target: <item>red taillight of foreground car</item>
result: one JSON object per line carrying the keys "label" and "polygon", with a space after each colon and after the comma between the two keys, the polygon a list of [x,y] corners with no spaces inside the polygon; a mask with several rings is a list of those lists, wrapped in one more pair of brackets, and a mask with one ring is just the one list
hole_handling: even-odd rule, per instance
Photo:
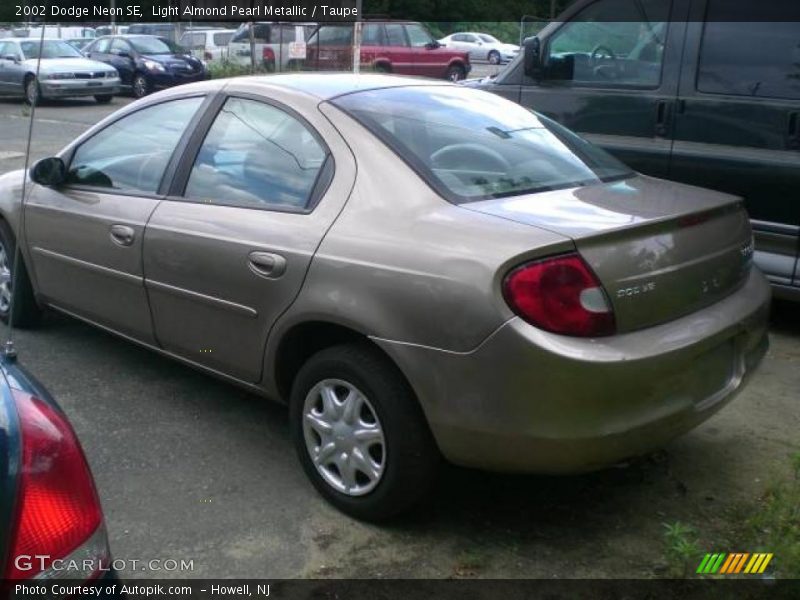
{"label": "red taillight of foreground car", "polygon": [[615,331],[615,318],[600,282],[582,258],[576,254],[568,254],[524,264],[510,272],[504,282],[503,291],[505,299],[514,312],[531,324],[544,330],[569,336],[591,337],[612,335]]}
{"label": "red taillight of foreground car", "polygon": [[33,396],[14,390],[14,396],[19,416],[22,448],[16,500],[16,516],[5,575],[9,579],[24,579],[47,574],[54,560],[67,558],[80,549],[81,560],[92,559],[94,566],[89,572],[67,573],[69,578],[92,577],[109,557],[101,507],[90,470],[80,445],[71,427],[63,415],[49,404]]}
{"label": "red taillight of foreground car", "polygon": [[275,61],[275,54],[272,48],[268,47],[264,47],[262,51],[262,61],[266,63],[271,63]]}

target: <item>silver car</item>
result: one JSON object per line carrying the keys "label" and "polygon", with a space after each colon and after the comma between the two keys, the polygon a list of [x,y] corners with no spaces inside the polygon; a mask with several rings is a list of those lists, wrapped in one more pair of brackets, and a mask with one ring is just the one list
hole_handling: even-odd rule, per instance
{"label": "silver car", "polygon": [[[429,490],[442,457],[454,463],[493,470],[562,473],[597,469],[655,449],[707,419],[740,391],[766,351],[769,286],[754,264],[750,224],[739,198],[642,176],[556,123],[493,94],[428,80],[376,75],[301,74],[192,83],[135,102],[102,121],[55,156],[36,163],[25,205],[20,205],[21,170],[0,177],[0,314],[23,325],[32,325],[44,306],[77,317],[153,350],[265,396],[288,402],[293,438],[304,469],[322,496],[359,519],[379,519],[409,508]],[[11,261],[24,212],[25,234],[15,286]]]}
{"label": "silver car", "polygon": [[514,59],[520,51],[520,46],[502,42],[490,34],[472,32],[452,33],[438,41],[446,47],[468,52],[471,60],[480,61],[486,61],[492,64],[504,64]]}
{"label": "silver car", "polygon": [[[117,70],[108,65],[85,58],[76,47],[64,40],[31,38],[0,38],[0,96],[22,96],[32,105],[42,98],[57,98],[83,96],[93,96],[98,103],[108,103],[119,90],[120,80]],[[38,80],[36,75],[38,62],[40,62]],[[41,53],[41,61],[37,60]]]}

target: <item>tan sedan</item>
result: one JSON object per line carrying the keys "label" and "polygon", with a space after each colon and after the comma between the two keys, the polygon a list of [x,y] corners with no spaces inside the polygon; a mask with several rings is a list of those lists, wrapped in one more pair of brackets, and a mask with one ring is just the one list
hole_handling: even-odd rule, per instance
{"label": "tan sedan", "polygon": [[[0,177],[0,270],[0,314],[21,324],[32,324],[43,306],[73,315],[168,356],[290,405],[291,425],[300,460],[315,487],[337,507],[359,518],[379,519],[409,508],[429,490],[441,457],[458,464],[496,470],[570,472],[594,469],[652,450],[708,418],[739,391],[765,352],[769,287],[755,266],[749,221],[739,198],[639,175],[559,125],[492,94],[437,82],[376,75],[308,74],[204,82],[166,91],[125,107],[34,168],[21,220],[21,171]],[[12,282],[10,255],[21,237],[23,263]]]}

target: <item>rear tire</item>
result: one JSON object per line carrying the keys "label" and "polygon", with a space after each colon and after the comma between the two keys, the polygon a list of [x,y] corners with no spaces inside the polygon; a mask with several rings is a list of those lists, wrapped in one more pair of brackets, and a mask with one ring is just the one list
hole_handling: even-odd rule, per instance
{"label": "rear tire", "polygon": [[366,344],[346,344],[325,349],[314,355],[303,365],[294,381],[290,402],[291,431],[297,453],[304,470],[319,493],[329,502],[343,512],[355,518],[370,521],[384,520],[408,510],[426,497],[434,482],[441,459],[423,413],[410,387],[396,367],[384,356]]}
{"label": "rear tire", "polygon": [[150,93],[150,84],[146,76],[142,73],[136,73],[133,78],[132,83],[132,92],[134,97],[138,99],[144,97]]}
{"label": "rear tire", "polygon": [[447,79],[454,82],[463,80],[466,76],[466,71],[464,67],[460,65],[453,65],[448,68],[446,75]]}
{"label": "rear tire", "polygon": [[21,254],[16,266],[20,270],[14,278],[14,263],[16,243],[13,233],[5,221],[0,221],[0,320],[15,327],[28,328],[37,325],[41,318],[42,312],[36,301],[28,273]]}
{"label": "rear tire", "polygon": [[374,66],[374,71],[381,74],[387,74],[391,73],[391,69],[387,64],[383,63],[379,63]]}
{"label": "rear tire", "polygon": [[108,94],[110,95],[95,95],[94,98],[98,104],[108,104],[112,102],[113,96],[113,95]]}

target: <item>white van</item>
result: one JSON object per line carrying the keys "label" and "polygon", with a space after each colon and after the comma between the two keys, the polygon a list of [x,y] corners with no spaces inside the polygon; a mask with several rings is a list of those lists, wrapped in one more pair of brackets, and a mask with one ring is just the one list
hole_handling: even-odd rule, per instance
{"label": "white van", "polygon": [[229,44],[234,35],[235,30],[231,29],[217,28],[204,28],[202,29],[193,29],[185,31],[179,40],[179,45],[188,50],[195,57],[208,62],[213,62],[228,59]]}
{"label": "white van", "polygon": [[315,23],[256,22],[252,23],[243,23],[236,31],[229,45],[229,61],[245,66],[251,65],[251,45],[250,30],[251,26],[254,45],[255,65],[264,67],[270,70],[285,70],[291,64],[301,63],[305,58],[305,42],[316,27]]}

